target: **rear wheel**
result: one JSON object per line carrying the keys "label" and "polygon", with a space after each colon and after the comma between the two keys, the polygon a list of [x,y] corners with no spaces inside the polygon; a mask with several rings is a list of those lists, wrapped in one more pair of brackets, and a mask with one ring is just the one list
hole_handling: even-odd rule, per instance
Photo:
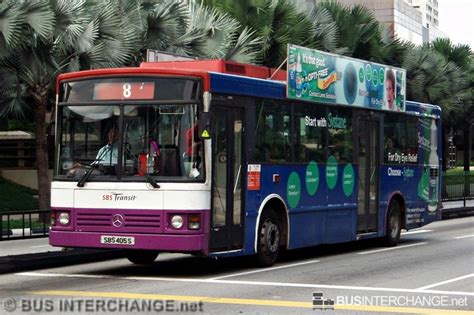
{"label": "rear wheel", "polygon": [[401,208],[399,204],[396,200],[392,200],[389,207],[389,211],[388,220],[386,226],[386,234],[384,238],[384,244],[387,246],[396,246],[399,242],[402,224],[401,215]]}
{"label": "rear wheel", "polygon": [[153,263],[158,256],[159,252],[158,251],[146,250],[129,250],[126,255],[127,259],[131,262],[135,264],[149,264]]}
{"label": "rear wheel", "polygon": [[262,215],[258,231],[257,256],[257,264],[262,267],[267,267],[273,265],[277,259],[280,247],[280,241],[282,230],[281,221],[273,209],[266,209]]}

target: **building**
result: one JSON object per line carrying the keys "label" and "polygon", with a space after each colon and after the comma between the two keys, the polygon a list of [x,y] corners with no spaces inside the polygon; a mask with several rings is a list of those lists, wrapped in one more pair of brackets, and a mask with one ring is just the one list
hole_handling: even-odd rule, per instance
{"label": "building", "polygon": [[439,37],[447,37],[444,33],[438,29],[439,21],[438,0],[336,0],[340,3],[348,6],[359,5],[363,5],[373,11],[375,18],[379,21],[384,24],[400,39],[411,42],[418,45],[430,42]]}

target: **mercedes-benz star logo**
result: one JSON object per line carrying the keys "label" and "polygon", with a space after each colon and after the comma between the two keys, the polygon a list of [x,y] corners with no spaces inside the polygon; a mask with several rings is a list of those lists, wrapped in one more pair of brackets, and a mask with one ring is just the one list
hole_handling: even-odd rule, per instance
{"label": "mercedes-benz star logo", "polygon": [[123,216],[119,214],[114,214],[112,218],[112,223],[114,227],[120,227],[122,226],[124,222],[124,218]]}

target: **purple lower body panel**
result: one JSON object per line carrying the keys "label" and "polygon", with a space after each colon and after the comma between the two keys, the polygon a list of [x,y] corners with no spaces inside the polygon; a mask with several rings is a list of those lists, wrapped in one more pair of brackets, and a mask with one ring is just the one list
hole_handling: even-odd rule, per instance
{"label": "purple lower body panel", "polygon": [[[52,213],[69,212],[71,219],[69,225],[63,226],[57,222],[53,225],[49,235],[49,241],[52,246],[73,247],[131,249],[143,249],[174,252],[200,252],[207,255],[209,251],[209,210],[201,210],[186,211],[180,210],[146,210],[124,209],[68,209],[54,208]],[[180,215],[183,220],[183,226],[179,229],[173,228],[169,222],[174,215]],[[200,217],[201,226],[197,229],[191,229],[191,219],[195,220],[196,216]],[[113,238],[113,242],[109,241]]]}

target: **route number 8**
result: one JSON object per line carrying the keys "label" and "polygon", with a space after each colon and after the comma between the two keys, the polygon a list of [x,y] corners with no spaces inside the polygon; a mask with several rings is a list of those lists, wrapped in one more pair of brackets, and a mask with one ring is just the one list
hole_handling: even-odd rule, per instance
{"label": "route number 8", "polygon": [[127,98],[131,97],[132,92],[131,89],[131,84],[127,83],[123,84],[123,95],[126,99]]}

